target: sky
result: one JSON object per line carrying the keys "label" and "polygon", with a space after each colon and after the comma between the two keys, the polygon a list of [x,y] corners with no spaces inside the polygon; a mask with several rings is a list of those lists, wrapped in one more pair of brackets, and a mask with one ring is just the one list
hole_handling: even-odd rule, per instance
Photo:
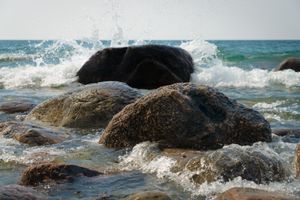
{"label": "sky", "polygon": [[300,27],[299,23],[300,15],[300,0],[0,0],[0,39],[80,39],[89,38],[110,39],[121,34],[125,39],[228,39],[300,39]]}

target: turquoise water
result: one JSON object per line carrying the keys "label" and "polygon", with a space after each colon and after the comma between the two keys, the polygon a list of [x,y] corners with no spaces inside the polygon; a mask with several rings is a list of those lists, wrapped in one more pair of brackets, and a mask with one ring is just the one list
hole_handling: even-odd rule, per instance
{"label": "turquoise water", "polygon": [[[58,95],[77,86],[75,75],[77,71],[88,58],[99,49],[111,46],[133,45],[154,43],[181,47],[190,52],[194,60],[196,68],[191,80],[193,83],[205,84],[216,87],[227,95],[261,112],[271,124],[271,128],[300,128],[300,73],[290,71],[274,72],[273,69],[284,59],[290,57],[300,57],[300,41],[205,41],[201,40],[187,41],[121,41],[117,42],[88,40],[84,41],[76,40],[62,40],[60,41],[0,41],[0,101],[6,101],[23,99],[37,104],[45,100]],[[167,192],[176,199],[187,199],[191,198],[200,199],[212,198],[215,194],[231,186],[245,185],[265,188],[270,190],[275,189],[299,195],[300,187],[299,181],[292,179],[292,181],[260,186],[246,181],[236,180],[229,183],[216,183],[198,188],[193,191],[189,190],[187,185],[182,183],[172,176],[168,177],[160,177],[155,169],[151,170],[140,167],[136,167],[120,174],[89,179],[83,178],[73,183],[48,187],[44,186],[37,189],[48,194],[54,199],[58,197],[73,199],[89,199],[109,194],[116,198],[137,191],[145,189],[158,189]],[[117,151],[103,147],[97,143],[103,127],[99,127],[99,129],[85,133],[73,129],[73,138],[60,144],[41,147],[29,147],[10,139],[0,138],[0,185],[17,183],[21,172],[26,165],[43,161],[49,161],[64,162],[82,165],[103,171],[108,170],[121,170],[123,166],[124,155],[129,157],[134,156],[128,151]],[[288,168],[293,168],[293,161],[296,144],[300,142],[298,138],[282,141],[276,137],[274,142],[268,145],[277,155],[284,156]],[[15,118],[17,116],[0,113],[0,122]],[[262,151],[268,147],[261,145]]]}

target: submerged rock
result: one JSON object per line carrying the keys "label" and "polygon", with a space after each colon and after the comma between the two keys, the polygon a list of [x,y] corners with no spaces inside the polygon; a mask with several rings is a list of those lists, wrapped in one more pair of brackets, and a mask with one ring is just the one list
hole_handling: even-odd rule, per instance
{"label": "submerged rock", "polygon": [[30,121],[46,123],[54,126],[58,126],[78,128],[82,128],[105,127],[114,115],[127,105],[135,101],[135,100],[142,95],[136,90],[131,88],[124,83],[116,82],[101,82],[103,83],[93,84],[88,86],[84,86],[55,98],[45,101],[32,110],[28,115],[25,120]]}
{"label": "submerged rock", "polygon": [[228,190],[219,195],[215,200],[300,200],[300,198],[298,198],[294,196],[289,195],[276,192],[271,192],[263,190],[250,188],[235,187]]}
{"label": "submerged rock", "polygon": [[0,111],[10,114],[15,113],[22,113],[31,111],[34,108],[35,104],[25,101],[10,101],[8,102],[4,102],[0,103]]}
{"label": "submerged rock", "polygon": [[297,145],[296,154],[296,171],[297,177],[300,177],[300,144]]}
{"label": "submerged rock", "polygon": [[225,148],[214,151],[194,151],[174,149],[166,149],[163,151],[163,155],[176,160],[176,164],[170,169],[175,173],[179,173],[184,171],[191,175],[191,180],[196,183],[201,184],[205,182],[209,183],[218,180],[228,181],[238,177],[258,183],[266,183],[272,181],[279,181],[284,180],[288,173],[285,169],[281,161],[275,155],[266,155],[258,150],[256,152],[255,148],[251,148],[244,149],[239,146],[232,146],[232,145]]}
{"label": "submerged rock", "polygon": [[123,200],[171,200],[171,198],[166,194],[162,192],[156,191],[144,191],[146,192],[141,192],[134,194],[122,199]]}
{"label": "submerged rock", "polygon": [[190,79],[190,75],[193,71],[193,61],[188,52],[180,48],[160,45],[144,45],[140,46],[134,46],[118,48],[107,48],[97,52],[87,61],[77,73],[79,82],[85,84],[106,81],[120,81],[126,83],[132,87],[136,88],[151,89],[179,82],[188,82]]}
{"label": "submerged rock", "polygon": [[28,124],[20,122],[1,122],[0,125],[0,135],[5,136],[3,137],[13,138],[22,143],[28,144],[34,146],[53,144],[61,143],[63,141],[69,136],[62,132],[56,132],[46,128],[30,124]]}
{"label": "submerged rock", "polygon": [[221,147],[226,144],[234,143],[244,145],[248,145],[258,141],[271,142],[271,132],[269,124],[260,113],[230,99],[223,94],[212,88],[207,86],[188,83],[181,83],[160,88],[145,96],[139,99],[135,102],[125,107],[122,111],[115,115],[106,128],[100,139],[99,143],[103,144],[108,147],[120,148],[125,147],[132,147],[137,144],[144,141],[158,141],[168,147],[200,149],[216,149]]}
{"label": "submerged rock", "polygon": [[0,199],[3,200],[44,200],[48,199],[47,197],[40,193],[30,188],[18,185],[6,185],[8,186],[4,186],[0,187]]}
{"label": "submerged rock", "polygon": [[276,69],[276,71],[280,71],[290,69],[294,70],[295,72],[299,72],[300,70],[300,58],[289,58],[285,60],[281,63],[280,64]]}
{"label": "submerged rock", "polygon": [[285,136],[296,137],[300,137],[300,129],[275,129],[277,130],[272,130],[272,133],[279,136]]}
{"label": "submerged rock", "polygon": [[78,166],[74,165],[60,164],[46,163],[48,164],[41,164],[29,167],[23,172],[21,179],[21,184],[24,185],[30,185],[35,186],[42,183],[54,181],[56,182],[59,181],[68,181],[73,180],[73,178],[80,176],[84,176],[91,177],[100,175],[101,173],[97,171]]}

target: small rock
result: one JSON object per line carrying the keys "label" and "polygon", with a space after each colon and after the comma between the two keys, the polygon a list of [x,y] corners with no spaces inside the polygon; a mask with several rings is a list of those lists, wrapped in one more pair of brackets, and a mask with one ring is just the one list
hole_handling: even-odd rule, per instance
{"label": "small rock", "polygon": [[102,82],[102,83],[87,85],[89,86],[84,86],[55,98],[46,101],[35,107],[28,115],[24,121],[31,121],[37,123],[45,123],[54,126],[59,126],[75,128],[98,128],[105,127],[112,117],[124,107],[138,99],[141,95],[138,91],[130,87],[124,83],[116,82]]}
{"label": "small rock", "polygon": [[300,200],[300,198],[293,196],[276,192],[271,192],[263,190],[258,189],[248,188],[235,187],[228,190],[219,195],[215,200]]}
{"label": "small rock", "polygon": [[6,185],[8,186],[4,186],[0,187],[0,199],[3,200],[44,200],[48,199],[47,197],[40,193],[28,187],[26,187],[18,185]]}
{"label": "small rock", "polygon": [[78,166],[74,165],[60,164],[47,163],[45,164],[41,164],[29,167],[23,172],[21,179],[21,184],[24,185],[30,185],[35,186],[41,183],[49,182],[66,181],[70,181],[74,178],[80,176],[84,176],[91,177],[100,175],[101,173],[97,171]]}
{"label": "small rock", "polygon": [[300,137],[300,129],[274,129],[276,130],[272,130],[272,133],[279,136],[287,136]]}
{"label": "small rock", "polygon": [[123,200],[171,200],[171,198],[166,194],[162,192],[156,191],[144,191],[146,192],[141,192],[134,194],[122,199]]}
{"label": "small rock", "polygon": [[0,111],[10,114],[15,113],[22,113],[31,111],[35,106],[35,104],[29,102],[23,101],[12,101],[8,102],[4,102],[0,103]]}
{"label": "small rock", "polygon": [[63,141],[69,136],[62,132],[55,132],[49,129],[34,125],[21,122],[0,122],[0,135],[2,135],[5,137],[13,138],[22,143],[27,144],[33,146],[37,146],[51,144],[55,144],[59,143]]}
{"label": "small rock", "polygon": [[135,102],[127,106],[113,117],[101,136],[99,143],[103,144],[108,147],[115,148],[133,147],[135,145],[144,141],[156,141],[168,147],[177,148],[187,148],[203,150],[220,148],[226,144],[231,144],[250,145],[259,141],[271,142],[271,132],[269,124],[260,113],[230,99],[215,89],[204,85],[197,85],[190,83],[179,83],[160,88],[139,99]]}
{"label": "small rock", "polygon": [[296,167],[297,177],[300,177],[300,144],[297,145],[296,156]]}
{"label": "small rock", "polygon": [[295,72],[299,72],[300,70],[300,58],[289,58],[285,60],[281,63],[280,64],[276,69],[275,71],[280,71],[290,69],[294,70]]}

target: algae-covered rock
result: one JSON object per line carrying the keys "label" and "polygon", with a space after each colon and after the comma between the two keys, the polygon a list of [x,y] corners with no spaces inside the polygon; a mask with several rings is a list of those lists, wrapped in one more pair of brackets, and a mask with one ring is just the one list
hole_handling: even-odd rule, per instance
{"label": "algae-covered rock", "polygon": [[222,93],[215,89],[204,85],[198,85],[190,83],[179,83],[173,85],[162,87],[139,99],[135,102],[127,106],[121,111],[115,115],[106,128],[100,139],[99,143],[103,144],[108,147],[118,148],[131,147],[143,141],[156,141],[169,147],[178,148],[189,148],[202,150],[207,149],[216,149],[221,147],[226,144],[233,144],[248,145],[258,141],[271,142],[271,132],[269,124],[260,113],[241,104],[229,98]]}
{"label": "algae-covered rock", "polygon": [[142,95],[136,90],[131,88],[124,83],[116,82],[103,82],[101,83],[80,87],[80,88],[46,101],[34,108],[28,115],[25,120],[41,123],[45,123],[54,126],[58,126],[78,128],[90,128],[97,127],[95,128],[105,127],[112,117],[124,107],[128,104],[133,102]]}

